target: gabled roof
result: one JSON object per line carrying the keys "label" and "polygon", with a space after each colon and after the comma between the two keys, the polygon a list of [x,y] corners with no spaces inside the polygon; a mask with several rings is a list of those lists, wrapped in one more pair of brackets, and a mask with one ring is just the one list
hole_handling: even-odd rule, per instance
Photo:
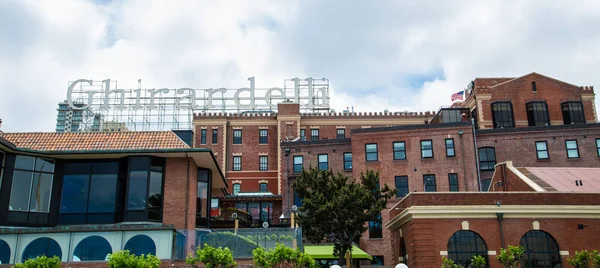
{"label": "gabled roof", "polygon": [[536,75],[559,82],[565,84],[570,85],[574,87],[580,87],[557,79],[550,77],[534,72],[531,73],[527,74],[510,80],[499,83],[490,87],[490,88],[494,88],[502,85],[507,84],[525,77],[533,75]]}
{"label": "gabled roof", "polygon": [[583,168],[561,167],[525,167],[523,168],[517,168],[520,172],[526,171],[529,179],[547,191],[568,192],[585,192],[600,193],[600,168]]}
{"label": "gabled roof", "polygon": [[62,151],[111,151],[134,150],[154,150],[177,149],[187,149],[191,148],[174,133],[170,131],[148,131],[146,132],[84,132],[62,133],[6,133],[2,134],[1,138],[13,144],[16,148],[29,150],[53,152]]}

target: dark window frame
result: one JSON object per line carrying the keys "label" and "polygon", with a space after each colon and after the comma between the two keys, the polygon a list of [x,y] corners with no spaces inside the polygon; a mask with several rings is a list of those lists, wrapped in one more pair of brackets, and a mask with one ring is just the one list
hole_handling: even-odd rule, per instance
{"label": "dark window frame", "polygon": [[[572,124],[585,124],[586,122],[584,106],[582,101],[567,101],[561,103],[561,110],[563,118],[563,122],[565,125]],[[575,108],[580,108],[579,118],[574,118],[576,117]]]}
{"label": "dark window frame", "polygon": [[448,177],[449,189],[450,192],[458,192],[460,191],[459,188],[458,173],[448,173]]}
{"label": "dark window frame", "polygon": [[[233,156],[232,165],[232,171],[241,171],[242,169],[242,156]],[[236,159],[239,159],[239,163],[236,163]]]}
{"label": "dark window frame", "polygon": [[311,130],[311,140],[319,140],[320,136],[319,130],[318,128],[309,129]]}
{"label": "dark window frame", "polygon": [[[565,147],[568,159],[579,159],[580,157],[580,153],[578,144],[578,140],[576,139],[572,139],[568,140],[565,140]],[[577,156],[575,157],[570,157],[569,155],[569,151],[572,151],[575,150],[577,154]],[[567,144],[569,143],[567,142],[572,142],[574,141],[575,143],[575,148],[569,148]]]}
{"label": "dark window frame", "polygon": [[268,129],[259,129],[259,144],[268,144]]}
{"label": "dark window frame", "polygon": [[[352,153],[350,152],[344,152],[343,155],[344,170],[347,171],[353,170],[352,169]],[[350,158],[349,160],[345,157],[348,155],[350,156]],[[348,167],[347,163],[348,164],[349,162],[349,167]]]}
{"label": "dark window frame", "polygon": [[200,143],[202,144],[206,144],[207,138],[207,129],[201,129],[201,138]]}
{"label": "dark window frame", "polygon": [[[243,140],[243,136],[242,129],[234,129],[232,132],[233,140],[233,144],[242,144]],[[239,135],[235,135],[238,134],[239,132]]]}
{"label": "dark window frame", "polygon": [[[144,156],[137,157],[129,157],[128,161],[128,165],[125,200],[124,206],[125,214],[125,221],[139,221],[138,218],[141,214],[143,212],[146,216],[144,221],[162,222],[164,203],[164,196],[165,192],[164,190],[166,170],[166,159],[164,158]],[[146,172],[146,201],[144,210],[134,209],[129,209],[129,202],[131,186],[131,172]],[[152,176],[152,172],[158,172],[152,169],[156,167],[161,167],[160,171],[162,176],[161,179],[161,204],[158,213],[159,219],[149,219],[150,213],[149,201],[150,195],[150,187]],[[132,161],[136,158],[149,158],[149,166],[147,170],[141,170],[133,169]]]}
{"label": "dark window frame", "polygon": [[[328,154],[319,154],[317,155],[318,165],[318,170],[328,170],[329,168],[329,161]],[[325,156],[327,160],[326,162],[321,162],[321,156]],[[321,164],[325,164],[326,166],[326,168],[324,169],[321,168]]]}
{"label": "dark window frame", "polygon": [[595,139],[597,154],[598,157],[600,157],[600,138],[596,138],[598,139]]}
{"label": "dark window frame", "polygon": [[[297,156],[293,156],[293,173],[301,173],[303,169],[303,156],[299,155],[295,155]],[[300,164],[296,164],[295,159],[300,159],[301,161],[301,163]],[[300,167],[298,170],[297,167]]]}
{"label": "dark window frame", "polygon": [[[240,191],[241,193],[241,184],[239,183],[236,183],[232,184],[232,195],[237,195]],[[237,185],[237,190],[236,188]]]}
{"label": "dark window frame", "polygon": [[[424,174],[423,177],[423,187],[424,192],[437,192],[437,185],[436,178],[435,174]],[[432,177],[433,181],[433,191],[429,190],[426,189],[428,189],[428,182]],[[432,185],[430,184],[429,184],[430,187]]]}
{"label": "dark window frame", "polygon": [[300,130],[300,137],[302,141],[306,141],[305,129],[303,128],[301,129]]}
{"label": "dark window frame", "polygon": [[267,171],[268,169],[268,156],[261,155],[260,157],[259,155],[259,171]]}
{"label": "dark window frame", "polygon": [[531,101],[526,103],[526,110],[528,122],[528,126],[551,126],[548,108],[546,101]]}
{"label": "dark window frame", "polygon": [[[396,160],[405,160],[407,159],[406,148],[406,142],[404,141],[396,141],[392,143],[393,155],[393,159]],[[402,144],[403,149],[398,149],[397,151],[396,144]],[[397,157],[397,153],[403,153],[405,157],[401,158]]]}
{"label": "dark window frame", "polygon": [[379,239],[383,238],[383,234],[382,217],[380,213],[375,220],[371,221],[369,221],[369,231],[368,229],[369,235],[369,239]]}
{"label": "dark window frame", "polygon": [[[549,151],[548,146],[548,145],[547,141],[535,141],[535,145],[536,155],[537,160],[546,160],[550,159]],[[545,145],[546,149],[544,150],[540,150],[538,147],[538,142],[539,144],[543,143]],[[540,156],[540,152],[545,152],[547,156],[545,158],[541,158]]]}
{"label": "dark window frame", "polygon": [[492,116],[493,128],[515,128],[514,113],[512,103],[508,101],[500,101],[491,103]]}
{"label": "dark window frame", "polygon": [[[482,256],[486,259],[486,267],[489,267],[488,254],[488,248],[486,243],[482,236],[477,233],[470,230],[459,230],[452,234],[452,235],[448,241],[447,246],[448,258],[452,260],[457,264],[461,265],[465,267],[469,267],[473,256],[477,255]],[[467,240],[470,243],[466,243]]]}
{"label": "dark window frame", "polygon": [[336,138],[340,139],[341,138],[345,138],[345,129],[343,128],[340,128],[336,129]]}
{"label": "dark window frame", "polygon": [[[60,189],[56,192],[58,182],[57,177],[57,160],[43,157],[20,155],[16,155],[14,158],[12,173],[9,177],[11,187],[8,187],[8,206],[7,211],[9,214],[27,214],[25,225],[30,225],[30,217],[37,215],[45,215],[46,219],[53,213],[53,199],[55,199],[57,195],[60,196]],[[18,210],[10,208],[11,204],[13,186],[15,188],[15,177],[17,172],[26,172],[31,173],[31,179],[29,185],[29,191],[27,194],[28,199],[27,210]],[[48,202],[48,211],[44,211],[32,210],[31,205],[34,200],[30,197],[33,193],[35,175],[50,175],[51,177]],[[17,159],[20,157],[33,158],[33,160],[31,168],[25,168],[17,167]],[[52,163],[52,171],[47,171],[42,168],[38,169],[38,160],[46,161]],[[5,221],[10,223],[10,215]],[[0,182],[4,181],[3,177]]]}
{"label": "dark window frame", "polygon": [[[424,159],[434,158],[433,140],[432,139],[428,139],[426,140],[421,140],[420,143],[421,154],[421,158]],[[423,143],[426,142],[430,142],[431,149],[425,149],[423,148],[424,144]],[[431,156],[425,156],[424,153],[426,151],[431,151]]]}
{"label": "dark window frame", "polygon": [[[492,147],[488,146],[486,147],[482,147],[478,148],[479,165],[480,171],[494,171],[495,168],[494,168],[497,163],[497,160],[495,152],[495,147]],[[492,151],[494,160],[489,160],[489,155],[488,153],[491,148]],[[482,153],[481,153],[485,148],[486,155],[486,159],[482,161]],[[482,163],[486,163],[485,167],[486,166],[490,167],[489,166],[490,163],[494,163],[491,166],[491,168],[482,168]]]}
{"label": "dark window frame", "polygon": [[535,81],[533,81],[531,82],[532,88],[532,92],[537,92],[537,86]]}
{"label": "dark window frame", "polygon": [[[268,184],[263,182],[264,183],[259,183],[259,192],[263,193],[268,192]],[[264,190],[263,188],[264,185]]]}
{"label": "dark window frame", "polygon": [[218,142],[218,129],[213,129],[212,132],[212,144],[217,144]]}
{"label": "dark window frame", "polygon": [[[370,162],[374,162],[378,161],[378,148],[377,143],[366,143],[365,146],[365,161]],[[375,150],[374,152],[372,151],[370,152],[368,148],[369,145],[374,145]],[[375,158],[373,160],[372,157],[374,154]],[[370,158],[371,155],[371,160]]]}
{"label": "dark window frame", "polygon": [[[456,152],[454,140],[453,138],[447,138],[445,139],[446,157],[454,157],[456,156]],[[451,141],[451,147],[449,147],[448,142],[449,141]],[[449,154],[449,150],[452,150],[452,154]]]}
{"label": "dark window frame", "polygon": [[[520,267],[531,267],[531,262],[541,262],[541,267],[556,267],[556,265],[561,264],[562,259],[560,255],[560,249],[555,239],[547,232],[540,230],[530,230],[522,236],[519,243],[524,249],[523,260]],[[530,253],[530,244],[534,244],[533,249]],[[535,255],[536,257],[532,259],[531,255]],[[548,258],[538,258],[541,256],[544,256]],[[545,262],[550,262],[549,264]]]}
{"label": "dark window frame", "polygon": [[408,176],[406,175],[402,175],[400,176],[395,176],[395,187],[397,191],[396,192],[396,197],[403,197],[409,194],[409,185]]}

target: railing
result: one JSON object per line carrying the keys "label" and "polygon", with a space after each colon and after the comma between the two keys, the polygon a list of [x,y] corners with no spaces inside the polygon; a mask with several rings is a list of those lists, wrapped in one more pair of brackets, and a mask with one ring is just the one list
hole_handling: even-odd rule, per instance
{"label": "railing", "polygon": [[176,233],[176,241],[174,247],[174,254],[173,259],[185,259],[186,255],[194,251],[199,246],[204,247],[205,244],[214,247],[227,247],[232,251],[235,259],[248,259],[252,258],[252,251],[257,248],[273,249],[278,242],[292,248],[294,240],[296,238],[297,248],[303,250],[301,229],[283,228],[239,228],[236,233],[235,229],[194,230],[190,233],[188,230],[178,230]]}

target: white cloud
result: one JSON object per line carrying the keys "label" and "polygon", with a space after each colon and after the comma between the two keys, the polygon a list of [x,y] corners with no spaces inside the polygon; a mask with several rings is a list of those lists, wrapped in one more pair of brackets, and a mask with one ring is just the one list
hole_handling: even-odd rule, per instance
{"label": "white cloud", "polygon": [[65,98],[67,82],[78,78],[117,79],[121,87],[135,87],[140,77],[145,87],[239,87],[247,85],[246,77],[255,76],[258,87],[281,86],[284,79],[295,77],[327,77],[331,80],[333,108],[340,111],[351,105],[358,111],[434,110],[443,105],[448,105],[451,93],[461,90],[474,77],[518,76],[534,71],[579,85],[600,85],[600,77],[595,73],[600,63],[600,23],[600,4],[595,1],[418,1],[242,1],[150,1],[140,0],[103,2],[78,0],[18,1],[0,2],[0,118],[4,119],[3,131],[54,131],[56,103]]}

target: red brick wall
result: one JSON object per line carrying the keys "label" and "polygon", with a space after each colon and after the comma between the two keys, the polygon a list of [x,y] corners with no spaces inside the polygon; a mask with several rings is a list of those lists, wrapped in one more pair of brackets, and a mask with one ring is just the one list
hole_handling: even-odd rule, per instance
{"label": "red brick wall", "polygon": [[[497,166],[498,172],[495,172],[491,182],[491,186],[489,191],[497,191],[495,192],[503,191],[507,191],[511,192],[518,191],[535,191],[529,185],[522,180],[513,172],[506,167],[506,164],[501,164]],[[502,182],[500,187],[496,182]]]}
{"label": "red brick wall", "polygon": [[[189,163],[189,178],[187,173],[188,165],[186,158],[167,158],[165,175],[163,213],[163,224],[172,224],[178,229],[184,229],[191,226],[195,228],[195,213],[196,179],[197,168],[192,160]],[[188,206],[188,222],[186,227],[186,203]],[[186,187],[189,187],[188,192],[186,194]],[[190,199],[186,202],[186,195]]]}

